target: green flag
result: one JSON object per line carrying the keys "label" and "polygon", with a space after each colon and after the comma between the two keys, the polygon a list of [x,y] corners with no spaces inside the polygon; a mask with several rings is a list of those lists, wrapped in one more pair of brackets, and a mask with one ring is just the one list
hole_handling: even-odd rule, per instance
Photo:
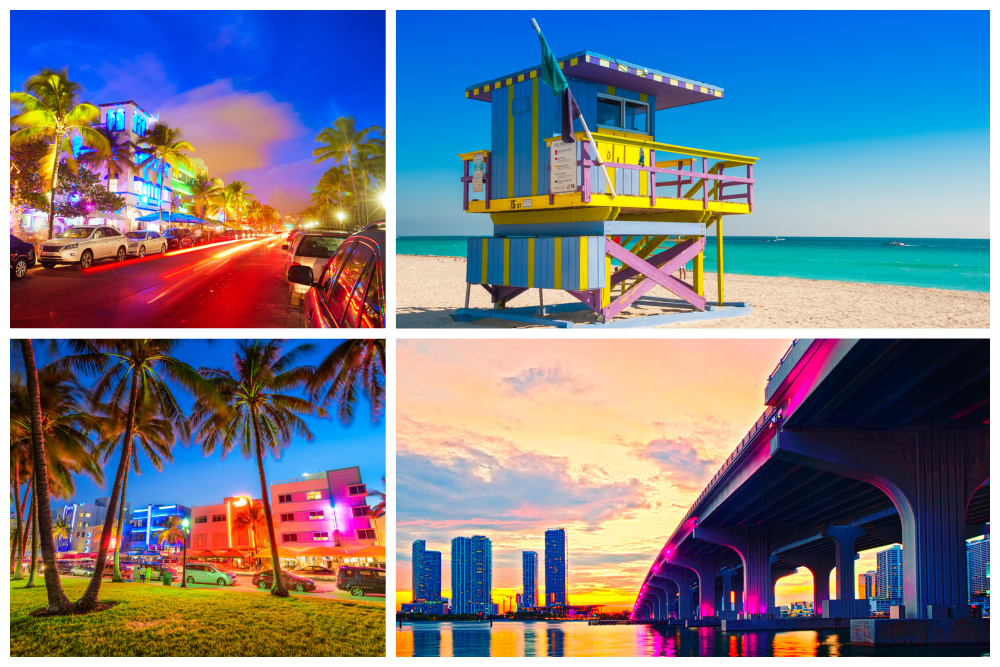
{"label": "green flag", "polygon": [[542,53],[541,76],[542,80],[552,88],[554,95],[561,95],[568,87],[567,81],[561,70],[557,59],[549,47],[542,33],[536,26],[541,46]]}

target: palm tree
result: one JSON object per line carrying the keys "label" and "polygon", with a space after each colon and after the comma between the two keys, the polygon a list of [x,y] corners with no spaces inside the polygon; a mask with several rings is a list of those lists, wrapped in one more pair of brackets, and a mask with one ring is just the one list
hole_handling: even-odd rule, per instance
{"label": "palm tree", "polygon": [[385,339],[352,339],[339,344],[317,367],[307,386],[311,399],[323,408],[335,402],[340,421],[348,426],[353,420],[359,392],[364,393],[370,404],[372,423],[381,420],[385,405]]}
{"label": "palm tree", "polygon": [[238,530],[247,530],[251,539],[251,547],[256,553],[257,547],[257,534],[263,528],[266,532],[267,523],[263,507],[259,501],[253,501],[249,503],[238,512],[234,519],[234,524]]}
{"label": "palm tree", "polygon": [[224,458],[237,445],[245,459],[255,455],[262,494],[262,500],[274,572],[272,595],[283,597],[289,596],[281,574],[268,490],[263,464],[264,457],[268,452],[278,459],[282,448],[290,445],[292,433],[309,441],[314,439],[306,424],[298,415],[327,415],[309,400],[282,393],[305,385],[314,372],[312,367],[294,365],[299,357],[313,348],[310,344],[300,345],[282,354],[282,341],[241,341],[234,358],[235,376],[225,369],[200,368],[229,408],[222,412],[205,401],[197,401],[192,412],[191,420],[205,454],[210,456],[218,446]]}
{"label": "palm tree", "polygon": [[106,139],[108,147],[106,151],[98,149],[84,154],[80,157],[80,161],[95,167],[102,164],[106,165],[106,171],[109,188],[112,177],[117,178],[128,169],[135,169],[134,152],[137,146],[129,138],[129,134],[123,131],[113,131],[102,125],[97,131]]}
{"label": "palm tree", "polygon": [[40,139],[52,139],[49,150],[39,163],[39,171],[43,180],[48,182],[49,201],[48,222],[48,237],[52,238],[55,213],[55,194],[58,178],[58,166],[62,152],[67,153],[67,161],[73,169],[77,169],[70,138],[75,134],[81,138],[84,144],[103,152],[109,151],[105,137],[90,125],[101,116],[98,107],[86,102],[76,103],[82,88],[79,84],[68,79],[68,68],[59,72],[49,69],[44,69],[28,79],[24,87],[26,92],[11,92],[9,103],[19,111],[10,121],[12,128],[21,128],[10,136],[11,145],[27,144]]}
{"label": "palm tree", "polygon": [[221,179],[209,177],[207,174],[199,174],[190,184],[191,194],[184,197],[185,200],[193,204],[195,208],[195,212],[200,212],[200,218],[205,218],[210,206],[218,197],[223,186]]}
{"label": "palm tree", "polygon": [[183,523],[183,517],[176,515],[166,517],[163,527],[157,532],[156,543],[158,547],[183,545],[186,540],[186,532]]}
{"label": "palm tree", "polygon": [[59,516],[53,524],[53,538],[57,548],[64,540],[69,540],[71,532],[71,527],[65,516]]}
{"label": "palm tree", "polygon": [[[137,402],[137,409],[134,421],[132,451],[132,468],[136,474],[141,475],[138,455],[140,450],[144,453],[158,472],[162,472],[164,461],[173,462],[171,450],[175,440],[175,425],[172,421],[158,417],[154,411],[151,403],[140,398]],[[102,438],[93,449],[96,456],[103,456],[105,462],[115,450],[124,433],[125,416],[116,404],[99,405],[99,412],[108,415],[102,419]],[[119,505],[114,556],[114,571],[112,581],[119,582],[124,581],[120,571],[120,549],[122,541],[121,529],[124,523],[124,500]],[[121,498],[126,498],[129,470],[126,469],[122,487]],[[187,421],[183,420],[176,426],[183,432]]]}
{"label": "palm tree", "polygon": [[227,191],[231,197],[232,205],[236,213],[238,226],[242,226],[243,215],[251,202],[256,200],[255,196],[248,191],[252,188],[246,182],[239,180],[235,180],[225,186]]}
{"label": "palm tree", "polygon": [[[52,536],[52,521],[49,511],[48,474],[43,432],[41,426],[42,420],[38,376],[31,340],[25,339],[21,341],[21,354],[26,370],[26,378],[30,415],[30,426],[35,484],[35,490],[32,495],[36,506],[45,507],[44,511],[37,511],[36,525],[41,524],[40,534],[41,548],[44,564],[44,577],[46,585],[48,602],[46,609],[48,613],[64,614],[71,610],[71,604],[62,588],[56,565]],[[33,551],[32,558],[33,564],[37,559],[37,553]]]}
{"label": "palm tree", "polygon": [[[375,489],[373,489],[367,492],[367,497],[372,497],[378,499],[379,503],[372,509],[372,516],[375,518],[379,518],[385,515],[386,511],[386,493]],[[383,487],[386,487],[386,480],[384,476],[382,478],[382,483]]]}
{"label": "palm tree", "polygon": [[318,163],[328,159],[332,159],[339,163],[346,162],[348,169],[354,201],[358,202],[358,191],[355,178],[354,169],[355,160],[360,151],[369,150],[368,136],[370,132],[374,134],[378,130],[377,126],[356,130],[353,116],[339,118],[335,120],[332,127],[324,128],[316,137],[317,143],[326,144],[313,150],[313,154],[315,158],[314,163]]}
{"label": "palm tree", "polygon": [[215,215],[219,213],[223,213],[223,220],[230,220],[230,215],[234,216],[237,214],[238,204],[234,194],[225,187],[221,187],[217,192],[213,199],[209,200],[208,211],[210,215]]}
{"label": "palm tree", "polygon": [[[155,159],[159,161],[159,192],[161,199],[163,194],[163,177],[167,163],[175,168],[180,165],[192,170],[190,159],[186,156],[186,152],[194,152],[194,148],[189,142],[180,140],[181,130],[164,124],[157,124],[140,140],[137,152],[149,159]],[[168,200],[168,211],[172,212],[172,200]],[[162,207],[158,205],[158,211],[162,211]],[[162,212],[160,217],[162,221]]]}
{"label": "palm tree", "polygon": [[[91,393],[91,404],[97,406],[107,395],[109,403],[117,406],[125,417],[120,458],[112,490],[95,566],[96,571],[103,573],[126,471],[131,461],[137,410],[140,396],[158,415],[177,424],[183,419],[183,413],[166,381],[174,382],[186,388],[208,404],[221,406],[213,395],[212,387],[189,365],[171,355],[181,342],[174,340],[152,339],[126,340],[71,340],[68,345],[75,353],[56,362],[60,367],[81,369],[98,379]],[[91,611],[98,602],[102,577],[94,577],[84,594],[75,604],[78,610]]]}

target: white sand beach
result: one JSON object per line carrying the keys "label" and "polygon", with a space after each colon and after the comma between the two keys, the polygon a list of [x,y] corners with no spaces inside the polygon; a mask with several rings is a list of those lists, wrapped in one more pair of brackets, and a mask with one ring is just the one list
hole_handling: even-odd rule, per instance
{"label": "white sand beach", "polygon": [[[977,292],[789,278],[751,276],[726,273],[725,301],[746,301],[754,308],[749,316],[696,322],[680,322],[655,328],[841,328],[848,329],[925,328],[989,328],[990,294]],[[400,255],[396,257],[397,273],[397,328],[521,328],[533,325],[490,319],[467,323],[452,322],[450,314],[465,304],[465,258]],[[632,306],[619,317],[632,317],[670,312],[666,307]],[[483,288],[473,285],[470,307],[492,308],[489,295]],[[538,305],[538,290],[531,290],[508,302],[510,307]],[[544,290],[545,303],[575,302],[573,297],[560,291]],[[593,313],[582,311],[557,316],[580,324],[594,321]],[[715,275],[706,273],[706,299],[714,302],[717,292]],[[663,298],[676,298],[658,286],[648,295]]]}

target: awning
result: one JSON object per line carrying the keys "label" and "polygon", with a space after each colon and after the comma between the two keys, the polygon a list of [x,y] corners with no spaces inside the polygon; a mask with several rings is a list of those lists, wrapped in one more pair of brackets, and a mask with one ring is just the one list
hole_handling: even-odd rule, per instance
{"label": "awning", "polygon": [[214,555],[218,557],[231,558],[241,558],[245,556],[245,553],[234,549],[228,549],[224,550],[215,550]]}
{"label": "awning", "polygon": [[347,550],[347,556],[352,557],[369,556],[373,557],[378,556],[386,556],[386,551],[384,546],[374,545],[368,545],[361,547],[357,547]]}
{"label": "awning", "polygon": [[326,546],[317,546],[300,551],[298,556],[347,556],[349,552],[345,549]]}

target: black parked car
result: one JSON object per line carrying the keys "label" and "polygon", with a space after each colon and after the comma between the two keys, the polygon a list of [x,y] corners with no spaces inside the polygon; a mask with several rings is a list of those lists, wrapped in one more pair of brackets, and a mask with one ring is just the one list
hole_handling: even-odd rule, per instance
{"label": "black parked car", "polygon": [[289,282],[311,287],[303,298],[307,326],[314,328],[385,328],[385,224],[383,220],[344,240],[317,277],[309,266],[290,266],[287,275]]}
{"label": "black parked car", "polygon": [[191,230],[186,228],[171,228],[163,231],[163,237],[167,239],[168,251],[174,251],[192,247],[194,246],[194,236]]}
{"label": "black parked car", "polygon": [[366,594],[385,594],[386,573],[384,568],[379,568],[363,566],[343,566],[338,571],[336,584],[338,589],[348,591],[354,596],[362,596]]}
{"label": "black parked car", "polygon": [[24,277],[28,269],[34,266],[36,260],[34,246],[31,244],[21,240],[12,234],[10,235],[11,257],[11,277],[14,279],[19,279]]}
{"label": "black parked car", "polygon": [[335,570],[325,567],[317,565],[306,565],[293,571],[299,574],[311,576],[327,576],[331,577],[336,574]]}
{"label": "black parked car", "polygon": [[[316,585],[313,580],[293,574],[285,570],[281,570],[282,578],[287,589],[294,590],[298,592],[307,592],[316,590]],[[271,588],[273,584],[273,570],[269,569],[254,574],[251,581],[252,585],[261,589],[266,590]]]}
{"label": "black parked car", "polygon": [[234,240],[238,240],[239,236],[236,230],[231,228],[226,228],[221,232],[221,236],[220,240],[229,241]]}

